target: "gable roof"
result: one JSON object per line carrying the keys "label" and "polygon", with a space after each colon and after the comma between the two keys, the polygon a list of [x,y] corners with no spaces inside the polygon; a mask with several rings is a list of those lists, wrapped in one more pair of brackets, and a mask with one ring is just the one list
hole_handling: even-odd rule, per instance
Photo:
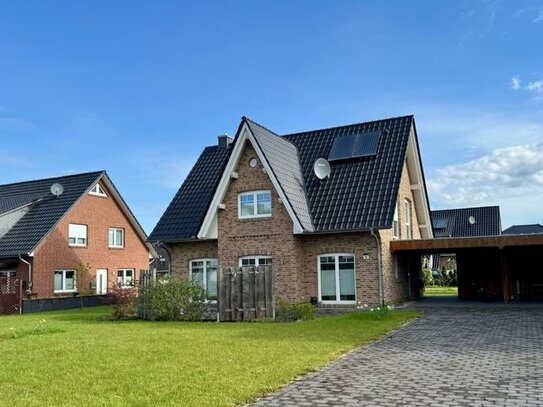
{"label": "gable roof", "polygon": [[195,238],[200,227],[232,149],[232,147],[221,148],[217,146],[206,147],[187,176],[185,180],[150,235],[148,241],[179,241]]}
{"label": "gable roof", "polygon": [[[435,237],[464,237],[487,236],[501,235],[501,220],[499,206],[488,206],[486,207],[474,207],[431,211],[432,223]],[[471,225],[469,219],[472,215],[475,219],[475,223]]]}
{"label": "gable roof", "polygon": [[[96,182],[100,181],[105,183],[112,193],[143,242],[147,241],[145,233],[107,175],[104,171],[92,172],[44,179],[0,185],[0,208],[11,208],[10,211],[21,207],[28,206],[28,210],[0,239],[0,257],[11,257],[30,254],[36,247],[50,232],[81,197],[87,193]],[[64,189],[62,195],[58,196],[51,195],[50,188],[55,183],[60,183]],[[2,213],[7,214],[8,210]]]}
{"label": "gable roof", "polygon": [[543,234],[543,226],[539,224],[528,224],[524,225],[514,225],[502,231],[502,234],[507,235],[512,235],[535,234]]}
{"label": "gable roof", "polygon": [[[411,150],[420,192],[419,204],[425,208],[428,226],[430,226],[429,208],[413,115],[280,136],[251,120],[243,117],[235,139],[228,149],[228,154],[219,156],[219,148],[207,147],[151,234],[150,239],[170,242],[191,239],[198,235],[206,236],[204,229],[209,228],[217,209],[214,204],[220,202],[219,185],[227,184],[242,147],[243,137],[247,137],[251,140],[280,195],[284,195],[285,207],[291,211],[296,233],[321,232],[341,232],[387,228],[391,228],[402,172],[409,152]],[[313,172],[314,162],[319,158],[327,158],[336,137],[378,131],[381,135],[376,155],[340,160],[331,162],[331,176],[320,181]],[[218,164],[211,172],[199,163],[205,156],[207,160],[216,160]],[[198,200],[190,198],[190,194],[181,193],[192,187],[202,189]],[[249,135],[243,134],[246,127]]]}

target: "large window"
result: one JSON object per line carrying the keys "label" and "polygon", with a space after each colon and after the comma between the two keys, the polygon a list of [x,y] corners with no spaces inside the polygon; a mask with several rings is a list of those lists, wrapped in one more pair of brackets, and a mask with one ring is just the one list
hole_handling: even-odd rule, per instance
{"label": "large window", "polygon": [[400,231],[398,213],[398,207],[399,206],[395,205],[395,210],[393,220],[393,237],[397,239],[400,237]]}
{"label": "large window", "polygon": [[238,197],[238,216],[240,219],[247,218],[270,217],[272,212],[271,203],[271,191],[252,191],[239,194]]}
{"label": "large window", "polygon": [[54,292],[57,293],[71,292],[75,292],[76,290],[75,270],[58,270],[54,272]]}
{"label": "large window", "polygon": [[69,239],[69,246],[87,246],[87,225],[77,224],[69,224],[69,229],[68,233]]}
{"label": "large window", "polygon": [[214,301],[217,299],[217,275],[218,263],[217,259],[197,259],[190,261],[190,276],[193,281],[197,281],[206,290],[208,299]]}
{"label": "large window", "polygon": [[412,229],[411,208],[411,203],[409,200],[405,200],[404,204],[405,208],[405,217],[406,235],[406,239],[412,239]]}
{"label": "large window", "polygon": [[123,248],[124,246],[124,229],[120,228],[109,228],[109,247],[114,248]]}
{"label": "large window", "polygon": [[16,285],[15,283],[16,271],[0,271],[0,294],[5,294],[16,293]]}
{"label": "large window", "polygon": [[354,255],[350,254],[327,254],[319,256],[319,300],[325,303],[355,303],[356,299],[356,287],[355,270]]}
{"label": "large window", "polygon": [[135,282],[134,279],[134,269],[119,269],[117,273],[117,281],[119,285],[123,288],[133,287]]}
{"label": "large window", "polygon": [[272,257],[268,256],[247,256],[239,258],[239,263],[240,267],[255,267],[268,265],[272,265]]}

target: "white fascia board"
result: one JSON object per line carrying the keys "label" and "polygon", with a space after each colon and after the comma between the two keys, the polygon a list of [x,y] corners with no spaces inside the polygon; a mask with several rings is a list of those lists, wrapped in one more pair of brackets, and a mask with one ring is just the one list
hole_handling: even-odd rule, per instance
{"label": "white fascia board", "polygon": [[249,140],[256,152],[259,159],[271,180],[274,187],[293,222],[293,233],[298,234],[303,233],[303,228],[297,218],[289,202],[264,155],[246,123],[244,123],[239,134],[238,138],[235,142],[234,148],[214,195],[201,227],[197,235],[197,239],[216,239],[218,236],[217,210],[219,205],[223,200],[231,180],[231,175],[235,170],[239,162],[246,141]]}
{"label": "white fascia board", "polygon": [[[413,195],[418,195],[418,208],[423,210],[421,214],[418,210],[417,212],[418,216],[422,215],[423,220],[422,225],[431,225],[430,209],[428,204],[427,191],[422,172],[420,152],[417,145],[416,138],[413,126],[412,125],[410,132],[408,143],[407,155],[408,169],[411,180],[416,185],[420,185],[420,188],[412,189]],[[431,227],[425,227],[428,235],[423,238],[433,238],[433,231]]]}

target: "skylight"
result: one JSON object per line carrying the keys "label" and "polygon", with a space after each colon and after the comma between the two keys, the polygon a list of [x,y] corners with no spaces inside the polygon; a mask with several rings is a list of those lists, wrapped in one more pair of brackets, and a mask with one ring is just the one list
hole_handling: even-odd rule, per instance
{"label": "skylight", "polygon": [[434,229],[446,229],[448,225],[448,219],[446,218],[442,218],[440,219],[435,219],[433,223],[434,225]]}
{"label": "skylight", "polygon": [[329,161],[339,160],[376,155],[381,134],[381,131],[373,131],[371,132],[367,132],[341,136],[335,138],[330,151],[328,158]]}

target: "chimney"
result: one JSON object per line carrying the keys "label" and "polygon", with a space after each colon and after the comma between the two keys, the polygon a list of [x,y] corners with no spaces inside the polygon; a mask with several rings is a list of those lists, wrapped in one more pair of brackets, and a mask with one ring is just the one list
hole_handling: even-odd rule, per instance
{"label": "chimney", "polygon": [[225,133],[226,134],[220,135],[218,137],[218,147],[221,148],[229,148],[227,147],[231,144],[233,140],[229,135]]}

